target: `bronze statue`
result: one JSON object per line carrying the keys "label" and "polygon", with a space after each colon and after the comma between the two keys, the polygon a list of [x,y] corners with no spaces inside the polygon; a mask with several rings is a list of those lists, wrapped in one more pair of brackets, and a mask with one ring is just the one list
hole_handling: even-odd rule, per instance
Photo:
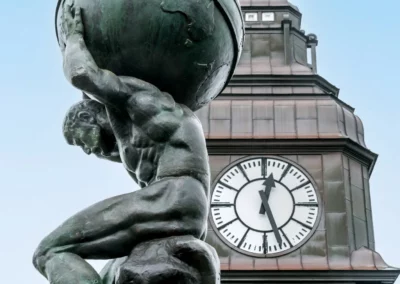
{"label": "bronze statue", "polygon": [[[113,72],[99,67],[86,44],[83,10],[73,1],[66,0],[60,4],[62,37],[58,36],[64,59],[64,73],[72,85],[84,92],[86,98],[73,106],[66,115],[63,128],[65,138],[69,144],[79,146],[88,154],[93,154],[100,158],[122,163],[129,174],[142,190],[104,200],[80,212],[68,220],[43,240],[34,255],[34,265],[52,284],[115,283],[202,283],[206,284],[219,283],[219,262],[215,250],[203,242],[207,229],[208,203],[210,182],[207,150],[201,125],[193,111],[216,96],[226,82],[219,81],[224,75],[227,79],[240,52],[239,47],[235,50],[234,45],[227,47],[229,58],[225,58],[228,69],[222,73],[217,70],[214,77],[208,72],[198,87],[199,92],[190,97],[186,94],[173,96],[164,91],[170,83],[161,84],[163,89],[125,73],[130,67],[115,68]],[[114,259],[100,276],[84,259]],[[208,23],[209,30],[197,31],[197,36],[213,34],[212,24]],[[181,1],[157,1],[171,8]],[[185,83],[180,90],[187,92],[191,90]],[[214,1],[204,0],[208,8]],[[208,84],[207,91],[203,90],[204,84]],[[132,73],[141,74],[139,68]],[[167,76],[158,80],[165,81]],[[200,3],[197,0],[187,2]],[[134,60],[128,64],[134,66]],[[199,80],[190,80],[193,84]]]}

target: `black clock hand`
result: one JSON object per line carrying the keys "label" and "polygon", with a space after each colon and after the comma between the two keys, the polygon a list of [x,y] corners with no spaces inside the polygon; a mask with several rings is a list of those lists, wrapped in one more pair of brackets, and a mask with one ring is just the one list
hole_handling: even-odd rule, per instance
{"label": "black clock hand", "polygon": [[263,236],[263,242],[264,254],[267,254],[268,250],[268,235],[267,237],[265,233]]}
{"label": "black clock hand", "polygon": [[[275,181],[273,175],[274,174],[270,174],[268,178],[264,181],[263,185],[265,186],[265,194],[267,198],[268,201],[272,188],[275,187]],[[261,203],[261,206],[259,212],[260,214],[264,215],[266,212],[264,207]]]}
{"label": "black clock hand", "polygon": [[282,243],[282,239],[279,233],[278,228],[276,224],[276,222],[274,218],[266,196],[264,192],[264,191],[260,190],[259,193],[262,200],[262,202],[268,217],[275,235],[276,239],[277,240],[280,247],[281,247]]}

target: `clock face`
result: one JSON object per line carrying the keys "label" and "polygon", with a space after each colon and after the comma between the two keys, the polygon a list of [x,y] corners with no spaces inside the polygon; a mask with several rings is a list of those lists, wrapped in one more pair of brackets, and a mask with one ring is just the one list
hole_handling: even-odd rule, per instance
{"label": "clock face", "polygon": [[319,220],[321,211],[318,193],[311,178],[302,168],[290,161],[279,157],[253,157],[238,161],[222,172],[214,184],[211,200],[211,212],[210,217],[212,225],[219,236],[227,245],[244,254],[260,257],[272,257],[288,253],[296,249],[309,239],[314,232]]}

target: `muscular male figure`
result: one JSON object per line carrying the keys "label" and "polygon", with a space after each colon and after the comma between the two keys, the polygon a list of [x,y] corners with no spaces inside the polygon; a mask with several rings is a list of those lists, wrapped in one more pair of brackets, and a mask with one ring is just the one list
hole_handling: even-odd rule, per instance
{"label": "muscular male figure", "polygon": [[166,238],[173,236],[192,236],[201,240],[205,236],[208,210],[209,178],[208,157],[201,124],[192,111],[183,105],[177,104],[169,94],[162,92],[149,83],[130,77],[117,76],[111,72],[99,68],[85,45],[80,8],[72,5],[64,5],[63,17],[63,27],[65,31],[64,72],[68,80],[77,88],[83,91],[90,99],[83,100],[71,108],[64,122],[64,134],[69,144],[81,146],[87,154],[93,153],[102,158],[117,162],[121,162],[132,177],[143,189],[135,192],[107,199],[84,210],[69,219],[41,242],[34,256],[34,263],[37,269],[54,284],[101,283],[100,275],[83,259],[102,259],[119,258],[129,255],[133,248],[143,241]]}

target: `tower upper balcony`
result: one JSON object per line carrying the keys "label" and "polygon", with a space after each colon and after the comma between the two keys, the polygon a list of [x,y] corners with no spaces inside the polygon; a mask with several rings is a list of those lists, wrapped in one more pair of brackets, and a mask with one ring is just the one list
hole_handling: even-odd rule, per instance
{"label": "tower upper balcony", "polygon": [[[301,28],[301,23],[302,15],[297,7],[293,5],[286,0],[241,0],[241,4],[246,28],[246,37],[242,56],[234,75],[312,75],[317,73],[317,66],[316,47],[318,43],[316,35],[312,34],[306,35]],[[310,54],[308,57],[308,49]]]}

